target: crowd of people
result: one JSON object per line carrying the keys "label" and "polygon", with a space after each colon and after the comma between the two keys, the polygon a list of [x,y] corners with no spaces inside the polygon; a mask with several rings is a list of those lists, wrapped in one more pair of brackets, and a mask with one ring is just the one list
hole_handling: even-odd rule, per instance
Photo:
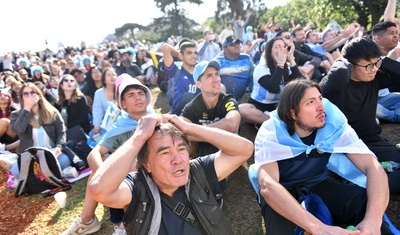
{"label": "crowd of people", "polygon": [[[86,159],[92,171],[87,184],[83,209],[64,235],[89,234],[100,230],[101,224],[94,212],[99,202],[110,207],[110,219],[115,225],[115,234],[232,234],[231,226],[221,211],[228,176],[254,155],[257,182],[255,183],[267,234],[293,234],[297,226],[312,234],[357,234],[338,225],[352,225],[363,234],[392,234],[383,216],[391,194],[400,194],[400,171],[386,173],[378,162],[389,161],[400,162],[400,151],[381,136],[380,120],[400,123],[400,73],[399,69],[400,51],[398,45],[400,22],[395,16],[396,0],[388,0],[383,21],[374,25],[368,33],[356,22],[341,30],[331,26],[319,31],[310,25],[302,27],[291,22],[291,29],[281,29],[279,21],[273,22],[272,18],[254,28],[248,24],[252,11],[244,18],[238,14],[219,35],[206,26],[200,39],[183,38],[153,45],[132,40],[109,43],[106,47],[92,48],[62,48],[54,53],[47,49],[37,53],[7,53],[2,56],[0,82],[0,150],[21,154],[30,146],[50,147],[56,156],[62,169],[75,164],[63,151],[67,131],[77,126],[86,134],[93,148]],[[297,202],[300,185],[322,198],[332,216],[333,225],[324,224]],[[153,86],[164,86],[171,108],[169,113],[161,114],[155,111],[151,103]],[[240,136],[241,120],[254,125],[258,132],[254,143]],[[11,164],[1,156],[0,164],[18,180],[18,163]],[[347,167],[338,169],[344,165],[358,169],[357,174],[366,176],[361,182],[353,182]],[[332,180],[328,170],[342,177],[342,181]],[[248,100],[241,99],[249,92]]]}

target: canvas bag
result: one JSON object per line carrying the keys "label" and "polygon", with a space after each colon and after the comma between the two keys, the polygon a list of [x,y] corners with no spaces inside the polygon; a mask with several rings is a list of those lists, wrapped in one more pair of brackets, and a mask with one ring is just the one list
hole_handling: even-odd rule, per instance
{"label": "canvas bag", "polygon": [[30,147],[24,152],[19,156],[17,162],[20,173],[18,185],[15,185],[15,197],[17,197],[24,193],[33,194],[39,193],[44,191],[48,189],[53,189],[59,187],[64,189],[70,187],[70,186],[66,181],[62,179],[62,172],[56,156],[48,148],[38,147]]}

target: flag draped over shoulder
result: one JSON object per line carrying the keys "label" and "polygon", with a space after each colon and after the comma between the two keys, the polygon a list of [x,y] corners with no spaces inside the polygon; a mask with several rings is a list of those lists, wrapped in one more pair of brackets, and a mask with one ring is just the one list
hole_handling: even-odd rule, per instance
{"label": "flag draped over shoulder", "polygon": [[327,167],[334,172],[352,182],[364,187],[366,182],[366,178],[348,159],[343,153],[368,154],[375,156],[362,141],[348,123],[344,114],[333,104],[328,100],[324,98],[323,103],[325,108],[326,118],[325,117],[326,124],[324,127],[317,130],[316,137],[313,145],[305,145],[296,133],[290,136],[287,129],[287,126],[279,117],[276,110],[270,113],[271,118],[262,125],[257,135],[255,142],[255,161],[256,167],[269,163],[292,158],[297,156],[305,152],[308,154],[314,149],[324,152],[332,153]]}
{"label": "flag draped over shoulder", "polygon": [[[114,122],[111,128],[105,133],[103,137],[99,142],[100,144],[106,139],[132,130],[136,129],[138,121],[129,117],[128,113],[122,110],[120,114]],[[155,110],[150,106],[148,106],[147,109],[147,115],[150,114],[155,114]]]}

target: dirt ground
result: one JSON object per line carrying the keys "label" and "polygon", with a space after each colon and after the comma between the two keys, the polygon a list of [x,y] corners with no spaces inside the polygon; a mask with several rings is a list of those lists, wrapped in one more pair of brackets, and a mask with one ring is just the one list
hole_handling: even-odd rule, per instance
{"label": "dirt ground", "polygon": [[[233,173],[228,180],[228,188],[227,192],[224,196],[224,203],[223,210],[233,227],[235,234],[242,235],[255,235],[264,233],[262,218],[260,214],[260,208],[256,200],[256,195],[247,177],[247,167],[254,162],[253,156],[249,161]],[[1,200],[0,207],[0,234],[16,234],[13,228],[17,227],[26,227],[25,231],[37,231],[36,224],[31,222],[35,219],[31,216],[39,216],[38,213],[31,213],[36,211],[40,211],[48,205],[53,200],[52,198],[38,199],[31,196],[15,198],[12,191],[5,189],[6,176],[5,172],[0,170],[0,196]],[[392,195],[389,206],[387,210],[388,215],[396,226],[400,227],[400,195]],[[400,138],[399,134],[400,126],[399,124],[382,123],[383,135],[393,143],[400,143]],[[167,113],[169,109],[165,93],[160,93],[158,88],[153,88],[153,104],[156,110],[162,113]],[[256,129],[251,125],[242,122],[240,134],[249,140],[254,141]],[[15,205],[24,205],[22,209],[14,210]],[[245,96],[241,101],[248,100]],[[22,215],[22,219],[16,219],[21,217],[21,213],[27,216]],[[38,234],[36,233],[23,233],[26,234]]]}

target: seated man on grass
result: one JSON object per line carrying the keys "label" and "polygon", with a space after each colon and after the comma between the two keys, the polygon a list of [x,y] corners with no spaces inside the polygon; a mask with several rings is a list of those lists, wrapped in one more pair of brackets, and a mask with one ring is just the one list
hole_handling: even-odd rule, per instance
{"label": "seated man on grass", "polygon": [[[232,95],[225,94],[222,90],[223,86],[218,72],[220,68],[220,64],[215,60],[199,62],[195,67],[193,76],[197,87],[201,90],[201,93],[185,106],[181,115],[184,119],[186,121],[197,124],[222,129],[234,133],[238,133],[241,118],[238,109],[238,104]],[[192,147],[195,146],[195,150],[197,149],[195,156],[202,156],[217,152],[219,150],[210,143],[189,137],[192,142]]]}
{"label": "seated man on grass", "polygon": [[[286,85],[280,95],[277,110],[271,113],[271,118],[262,124],[255,141],[255,163],[258,167],[258,180],[260,187],[260,193],[264,200],[262,212],[266,226],[267,234],[293,235],[297,225],[310,234],[364,234],[391,234],[385,221],[383,224],[383,215],[388,204],[389,198],[388,181],[385,173],[374,155],[358,137],[354,130],[350,127],[345,117],[337,107],[322,97],[318,84],[312,81],[304,80],[294,80]],[[326,225],[305,209],[296,200],[299,196],[297,190],[298,186],[306,186],[313,193],[321,198],[329,210],[334,224],[338,224],[347,226],[354,225],[358,231],[350,231],[337,226]],[[367,181],[366,188],[353,184],[346,184],[339,182],[335,182],[329,179],[327,165],[331,157],[346,162],[350,165],[357,167],[366,177]]]}
{"label": "seated man on grass", "polygon": [[[175,115],[155,116],[147,115],[140,120],[133,136],[108,158],[108,164],[102,164],[90,181],[88,187],[89,194],[97,201],[110,207],[119,208],[125,208],[124,221],[128,234],[233,234],[230,224],[223,215],[215,197],[219,190],[219,181],[223,180],[239,167],[252,155],[253,145],[250,141],[235,134],[216,128],[212,128],[186,122]],[[221,151],[189,161],[189,135],[214,145]],[[130,166],[137,163],[138,171],[131,173]],[[170,203],[178,205],[178,207],[172,207]]]}
{"label": "seated man on grass", "polygon": [[[89,179],[93,178],[92,176],[103,162],[107,153],[112,153],[128,139],[132,136],[136,128],[138,120],[149,113],[154,113],[154,110],[149,106],[151,102],[151,94],[150,90],[136,79],[127,74],[122,74],[117,78],[122,80],[115,93],[120,94],[119,99],[119,105],[123,111],[122,111],[121,115],[115,122],[110,130],[105,135],[103,139],[99,143],[90,153],[88,157],[89,166],[91,167],[92,173]],[[76,218],[74,222],[63,234],[66,235],[91,234],[101,229],[101,225],[96,216],[95,212],[98,202],[91,197],[87,192],[86,194],[84,204],[81,214]],[[123,214],[123,210],[110,208],[111,218],[110,218],[112,222],[117,224],[121,222]],[[123,227],[115,227],[115,235],[124,234]],[[131,169],[135,169],[134,165]]]}

